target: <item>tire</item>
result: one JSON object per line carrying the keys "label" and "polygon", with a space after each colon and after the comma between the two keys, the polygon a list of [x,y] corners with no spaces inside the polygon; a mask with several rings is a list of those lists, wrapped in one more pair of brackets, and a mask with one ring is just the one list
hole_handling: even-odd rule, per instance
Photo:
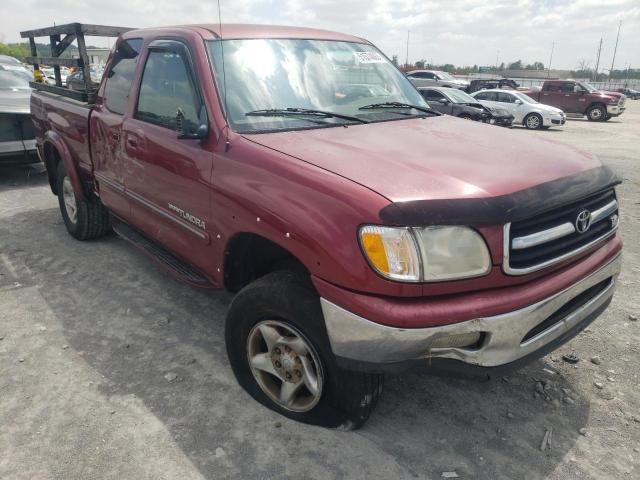
{"label": "tire", "polygon": [[601,105],[593,105],[587,110],[586,115],[589,121],[604,121],[607,115],[606,108]]}
{"label": "tire", "polygon": [[59,205],[64,222],[68,232],[75,238],[79,240],[88,240],[98,238],[109,232],[111,228],[109,213],[97,197],[91,197],[85,200],[79,200],[76,196],[69,177],[62,161],[59,161],[57,168],[57,188]]}
{"label": "tire", "polygon": [[606,115],[603,120],[604,121],[608,121],[613,117],[610,115]]}
{"label": "tire", "polygon": [[470,115],[466,114],[462,114],[457,117],[466,120],[474,120]]}
{"label": "tire", "polygon": [[[293,420],[329,428],[356,429],[362,426],[370,416],[382,394],[384,376],[380,375],[348,371],[337,366],[328,338],[318,296],[310,283],[308,273],[284,270],[270,273],[248,285],[236,295],[230,306],[225,322],[225,339],[228,357],[235,376],[240,385],[259,403]],[[297,383],[302,385],[293,396],[293,401],[285,405],[282,401],[285,377],[301,378]],[[305,348],[291,349],[289,354],[284,350],[300,340]],[[315,375],[316,382],[309,381],[305,372],[311,370]],[[253,358],[257,367],[251,368],[249,358]],[[317,387],[315,396],[312,388],[307,387],[308,383]],[[264,364],[256,359],[265,360]],[[272,345],[267,344],[267,337]]]}
{"label": "tire", "polygon": [[529,113],[523,120],[523,125],[528,129],[533,130],[537,130],[543,128],[543,121],[542,116],[536,113]]}

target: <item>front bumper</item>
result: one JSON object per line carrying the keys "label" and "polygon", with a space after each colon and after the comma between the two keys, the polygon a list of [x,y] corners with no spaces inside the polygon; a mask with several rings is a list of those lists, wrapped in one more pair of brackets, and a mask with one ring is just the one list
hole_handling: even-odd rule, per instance
{"label": "front bumper", "polygon": [[[372,322],[321,298],[321,304],[332,349],[339,363],[346,368],[375,371],[398,371],[417,363],[427,364],[434,360],[447,359],[471,366],[489,369],[513,363],[539,353],[544,354],[550,345],[556,346],[571,338],[572,334],[591,321],[605,309],[613,296],[616,280],[621,268],[621,255],[617,255],[605,265],[569,287],[537,303],[517,310],[494,316],[477,318],[462,322],[437,327],[408,329],[391,327]],[[476,331],[481,334],[480,341],[471,347],[431,348],[435,340]]]}
{"label": "front bumper", "polygon": [[550,116],[545,116],[543,120],[543,125],[546,126],[557,126],[564,125],[566,122],[566,116],[564,115],[548,115]]}
{"label": "front bumper", "polygon": [[625,110],[627,108],[623,105],[607,105],[607,114],[610,116],[618,116],[622,114]]}

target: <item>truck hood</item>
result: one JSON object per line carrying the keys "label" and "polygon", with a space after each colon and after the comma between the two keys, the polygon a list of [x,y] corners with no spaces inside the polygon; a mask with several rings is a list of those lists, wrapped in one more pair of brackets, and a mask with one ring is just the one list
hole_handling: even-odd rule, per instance
{"label": "truck hood", "polygon": [[393,202],[440,199],[483,198],[503,195],[598,167],[602,164],[591,155],[571,147],[520,131],[514,131],[448,116],[438,116],[332,128],[246,135],[249,140],[317,166],[358,183],[380,194]]}

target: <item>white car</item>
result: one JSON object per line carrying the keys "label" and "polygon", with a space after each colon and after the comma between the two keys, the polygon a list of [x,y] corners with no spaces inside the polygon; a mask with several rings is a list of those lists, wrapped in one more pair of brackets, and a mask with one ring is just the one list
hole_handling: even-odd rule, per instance
{"label": "white car", "polygon": [[564,112],[558,108],[540,103],[525,94],[515,90],[488,89],[475,92],[471,95],[482,104],[488,107],[495,108],[504,108],[514,115],[514,125],[519,124],[524,126],[528,129],[545,129],[554,126],[560,126],[565,124],[566,120],[566,116]]}

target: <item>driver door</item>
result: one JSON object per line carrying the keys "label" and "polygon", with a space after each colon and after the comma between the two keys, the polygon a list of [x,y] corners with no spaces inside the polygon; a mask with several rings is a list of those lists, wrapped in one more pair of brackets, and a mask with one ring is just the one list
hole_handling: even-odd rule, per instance
{"label": "driver door", "polygon": [[[210,180],[212,176],[214,160],[210,142],[204,139],[178,137],[179,121],[189,125],[202,123],[202,111],[206,112],[201,91],[191,59],[188,46],[177,40],[156,40],[149,45],[135,104],[131,115],[123,122],[123,138],[127,159],[127,187],[131,205],[134,226],[182,258],[206,271],[211,268],[201,263],[213,257],[208,250],[211,242],[209,228],[213,226],[210,199]],[[179,118],[178,111],[184,116]]]}

